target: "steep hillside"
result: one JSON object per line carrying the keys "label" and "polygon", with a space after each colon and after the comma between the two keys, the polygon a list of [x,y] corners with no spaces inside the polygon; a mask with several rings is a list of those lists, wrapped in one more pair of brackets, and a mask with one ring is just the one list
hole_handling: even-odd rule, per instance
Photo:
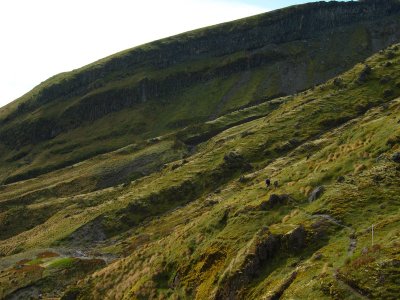
{"label": "steep hillside", "polygon": [[317,3],[298,6],[189,33],[126,51],[70,73],[58,75],[0,111],[0,171],[4,184],[0,186],[0,299],[265,299],[398,299],[400,289],[400,44],[388,45],[400,40],[400,5],[398,1],[365,1],[345,3]]}
{"label": "steep hillside", "polygon": [[195,124],[199,124],[240,108],[306,89],[323,82],[348,69],[358,62],[393,43],[400,40],[400,28],[399,24],[400,6],[398,1],[372,1],[344,3],[324,2],[292,7],[241,20],[183,34],[125,51],[77,70],[51,78],[0,111],[0,182],[12,183],[64,167],[99,154],[105,153]]}
{"label": "steep hillside", "polygon": [[[354,298],[395,299],[399,294],[399,223],[400,180],[399,149],[400,125],[399,76],[400,48],[397,46],[375,56],[348,72],[314,90],[284,99],[280,107],[266,117],[226,130],[201,146],[198,153],[176,168],[172,165],[163,171],[129,186],[114,200],[112,209],[103,210],[96,219],[96,226],[114,238],[111,243],[103,245],[103,250],[123,252],[126,256],[77,284],[78,290],[72,289],[69,295],[76,293],[84,299],[97,298],[104,294],[109,299],[135,298],[142,299],[175,297],[205,299],[294,299]],[[278,182],[278,187],[266,188],[264,181],[267,177]],[[140,224],[138,218],[157,213],[160,217],[147,219]],[[371,225],[375,226],[374,240],[371,241]],[[159,214],[167,208],[168,214]]]}
{"label": "steep hillside", "polygon": [[[400,125],[400,46],[395,46],[374,56],[346,73],[312,90],[277,100],[275,109],[271,111],[263,104],[236,113],[237,118],[248,119],[248,114],[265,111],[266,116],[226,129],[198,147],[195,154],[167,165],[160,171],[127,184],[78,195],[66,182],[55,184],[56,179],[69,178],[81,168],[91,174],[90,166],[99,164],[95,160],[54,172],[23,184],[5,186],[2,203],[1,225],[10,236],[4,236],[0,244],[1,262],[1,292],[11,299],[38,293],[56,297],[68,289],[63,299],[149,299],[172,298],[223,299],[306,299],[356,299],[360,298],[395,299],[398,294],[399,249]],[[154,153],[162,150],[170,137],[166,136],[148,146]],[[266,178],[279,182],[276,187],[267,188],[264,182]],[[108,155],[117,157],[129,155],[129,148]],[[67,188],[71,195],[58,197]],[[371,225],[374,225],[374,241],[371,240]],[[217,119],[222,123],[233,116]],[[32,225],[27,231],[27,219]],[[46,188],[35,190],[40,184]]]}

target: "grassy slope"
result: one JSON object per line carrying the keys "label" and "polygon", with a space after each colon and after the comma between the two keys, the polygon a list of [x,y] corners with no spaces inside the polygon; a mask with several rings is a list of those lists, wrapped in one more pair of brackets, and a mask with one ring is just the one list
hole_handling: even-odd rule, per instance
{"label": "grassy slope", "polygon": [[[398,166],[387,158],[398,148],[399,124],[399,102],[387,100],[375,104],[390,103],[368,111],[363,117],[355,118],[354,109],[364,101],[379,98],[388,87],[379,83],[379,79],[388,74],[392,76],[391,87],[398,79],[396,72],[398,61],[391,67],[384,67],[387,58],[380,54],[367,62],[374,66],[372,78],[365,84],[360,85],[354,82],[363,66],[358,67],[342,77],[348,87],[341,90],[333,86],[332,82],[313,91],[299,96],[262,121],[256,121],[228,130],[209,143],[204,150],[215,149],[220,142],[223,149],[240,149],[248,158],[259,152],[260,143],[265,147],[263,140],[272,140],[279,130],[294,128],[297,119],[308,120],[308,125],[304,124],[297,130],[312,133],[311,128],[315,130],[315,137],[288,154],[248,175],[246,183],[231,182],[223,187],[218,194],[206,194],[188,206],[134,230],[128,249],[135,250],[130,257],[112,264],[81,286],[89,284],[93,298],[106,291],[109,298],[132,297],[154,297],[160,294],[166,295],[193,294],[200,300],[214,294],[224,280],[240,258],[235,256],[246,253],[249,243],[263,226],[270,226],[270,232],[277,234],[286,233],[300,224],[304,225],[311,234],[319,227],[324,227],[324,234],[318,242],[310,244],[298,255],[284,253],[273,258],[247,286],[237,286],[239,297],[257,298],[276,290],[296,267],[298,273],[296,279],[284,293],[284,298],[347,298],[356,297],[349,284],[371,298],[393,297],[398,293],[394,271],[398,246],[396,231],[399,197]],[[269,192],[262,187],[265,176],[280,180],[281,188],[272,192],[290,194],[295,203],[265,211],[259,208],[260,203],[268,199]],[[340,116],[348,113],[351,121],[344,126],[319,137],[318,121],[326,119],[328,110],[332,115],[332,106]],[[306,196],[314,186],[325,184],[327,190],[322,198],[311,204],[307,203]],[[377,246],[370,248],[368,227],[373,223],[378,224],[375,239]],[[350,233],[358,239],[354,253],[348,252]],[[370,272],[386,278],[379,284],[364,273]],[[347,227],[325,220],[316,214],[328,215]],[[244,138],[239,134],[252,129],[253,134]],[[294,117],[293,126],[287,125],[288,115]],[[341,183],[336,182],[337,176],[345,176],[345,181]],[[315,112],[315,107],[320,107],[317,118],[311,119]],[[376,261],[388,267],[379,268]],[[148,239],[143,246],[142,242],[144,236]],[[317,250],[320,255],[311,255]],[[178,277],[179,284],[174,283]],[[286,131],[285,136],[291,135]]]}
{"label": "grassy slope", "polygon": [[[78,176],[90,193],[74,196],[69,189],[64,197],[39,193],[32,203],[27,203],[24,208],[41,216],[29,231],[19,226],[15,235],[0,242],[0,254],[5,255],[53,246],[61,249],[72,245],[74,231],[86,224],[95,224],[110,240],[97,244],[95,239],[90,247],[96,247],[98,252],[126,255],[78,284],[82,297],[132,298],[185,297],[202,299],[221,296],[227,288],[238,298],[274,297],[279,294],[284,298],[355,298],[355,289],[372,298],[389,297],[397,293],[395,268],[399,245],[396,230],[398,221],[399,169],[389,158],[399,147],[399,101],[394,99],[400,95],[399,76],[400,47],[396,46],[369,59],[366,63],[373,68],[365,82],[357,82],[365,66],[360,64],[336,80],[300,94],[280,99],[276,105],[264,104],[230,114],[200,127],[205,137],[216,135],[205,143],[198,146],[194,155],[167,165],[164,169],[126,185],[95,191],[97,168],[104,169],[126,163],[125,159],[132,159],[129,153],[108,153],[102,167],[98,165],[102,158],[89,160],[73,168],[66,168],[25,183],[7,186],[3,206],[17,209],[5,199],[40,189],[47,189],[84,171],[96,178],[91,184]],[[289,244],[281,242],[272,257],[261,259],[255,271],[246,264],[257,256],[265,240],[270,236],[283,241],[291,240],[292,230],[304,225],[306,236],[304,245],[295,252]],[[147,145],[142,151],[159,153],[178,146],[175,138],[190,139],[197,130],[189,128],[174,135],[168,135],[154,145]],[[272,208],[262,205],[272,193],[290,195],[290,202]],[[325,184],[326,191],[318,201],[308,204],[307,197],[312,189]],[[279,181],[280,187],[272,191],[265,189],[263,182],[267,176]],[[371,248],[368,227],[376,223],[375,247]],[[256,119],[215,134],[251,116],[262,117]],[[350,234],[357,242],[354,250],[348,251]],[[243,286],[234,279],[248,273]],[[4,214],[15,215],[7,209],[0,217],[6,221]],[[43,217],[42,210],[55,212]],[[251,162],[253,170],[249,170],[246,162]],[[338,176],[344,176],[344,181],[337,182]],[[366,272],[373,273],[375,277],[365,276]],[[381,281],[371,280],[383,276]],[[23,280],[19,286],[27,285]]]}
{"label": "grassy slope", "polygon": [[[125,62],[138,53],[154,53],[172,45],[188,43],[202,37],[217,35],[225,31],[249,30],[266,21],[282,18],[298,10],[306,10],[305,6],[258,16],[223,25],[192,32],[125,51],[72,72],[55,76],[0,111],[0,119],[6,119],[21,103],[33,103],[34,108],[14,119],[1,125],[1,130],[14,129],[24,123],[24,130],[16,130],[15,137],[33,126],[37,120],[64,120],[68,109],[75,108],[86,101],[89,96],[100,96],[107,92],[111,93],[110,99],[121,97],[113,97],[112,93],[135,86],[145,78],[160,82],[178,74],[185,77],[200,71],[207,80],[196,80],[187,86],[180,87],[174,92],[157,99],[150,99],[119,111],[111,113],[97,120],[80,124],[78,128],[72,128],[50,140],[42,141],[34,145],[30,144],[14,147],[7,146],[0,143],[0,182],[13,182],[38,176],[73,164],[97,155],[110,152],[133,143],[142,143],[147,139],[174,132],[188,126],[208,126],[205,121],[247,105],[268,99],[284,92],[288,93],[294,90],[301,90],[323,81],[349,68],[372,53],[372,42],[369,34],[364,25],[360,24],[318,34],[304,40],[297,40],[246,51],[242,50],[220,56],[209,54],[203,54],[181,60],[166,68],[154,67],[149,61],[130,69],[128,63],[97,77],[95,81],[88,85],[94,87],[89,91],[73,96],[57,97],[36,107],[36,99],[46,87],[66,84],[77,76],[105,68],[112,62]],[[254,64],[247,73],[230,67],[254,56],[266,56],[271,63],[266,63],[260,66]],[[219,67],[228,69],[221,75],[212,75]],[[345,46],[337,47],[344,40],[349,41]],[[292,77],[286,77],[290,73]]]}
{"label": "grassy slope", "polygon": [[[183,293],[194,293],[199,300],[214,294],[217,285],[224,283],[225,269],[231,270],[237,255],[244,255],[248,243],[263,226],[270,226],[271,232],[287,232],[301,224],[309,226],[308,231],[315,230],[317,218],[312,214],[327,214],[349,227],[344,229],[328,222],[325,236],[316,246],[322,256],[321,261],[310,256],[316,250],[311,243],[302,255],[277,255],[271,266],[261,270],[261,274],[252,279],[250,285],[237,287],[240,297],[258,298],[278,288],[281,283],[296,266],[298,273],[297,278],[283,296],[289,298],[332,298],[354,297],[352,290],[345,284],[349,283],[367,296],[375,298],[395,297],[399,292],[396,286],[397,278],[394,271],[398,248],[398,238],[396,234],[399,194],[398,167],[387,159],[398,148],[399,124],[399,101],[394,101],[390,105],[371,110],[365,116],[354,120],[347,125],[302,145],[289,155],[281,158],[248,176],[249,180],[244,184],[233,182],[224,187],[220,194],[212,194],[169,216],[149,226],[135,230],[138,237],[146,233],[155,237],[151,244],[141,247],[125,260],[114,264],[93,279],[95,294],[108,289],[107,283],[117,281],[121,284],[109,290],[109,298],[123,296],[116,291],[125,291],[125,295],[153,295],[155,288],[157,293],[166,295]],[[344,82],[350,86],[342,91],[333,90],[331,83],[317,91],[303,95],[290,102],[261,123],[257,121],[232,129],[221,135],[220,139],[233,139],[230,144],[250,154],[254,153],[251,148],[253,139],[260,141],[261,135],[267,140],[272,139],[272,133],[292,126],[279,127],[279,122],[288,115],[305,120],[314,128],[318,121],[309,118],[316,106],[321,108],[319,115],[327,108],[337,107],[337,113],[341,115],[367,97],[378,97],[385,87],[374,80],[360,87],[352,81],[360,69],[355,70],[343,76]],[[295,200],[293,204],[268,211],[260,210],[259,204],[268,199],[268,192],[262,187],[265,176],[280,180],[281,187],[272,193],[283,193],[291,195]],[[395,75],[392,70],[380,66],[387,61],[378,56],[367,62],[374,65],[374,78],[379,79],[385,74]],[[306,196],[311,188],[325,183],[327,191],[321,199],[311,205],[307,203]],[[375,239],[376,247],[371,249],[368,228],[373,223],[378,224]],[[349,235],[354,232],[358,242],[354,253],[348,253]],[[239,133],[251,128],[255,134],[246,139],[233,138],[235,131]],[[382,282],[377,282],[364,272],[372,272],[378,276],[383,276]],[[176,271],[179,275],[180,283],[175,289],[171,289]],[[336,184],[336,177],[345,175],[345,182]],[[207,203],[210,199],[216,201],[211,212]],[[342,275],[345,283],[334,278],[336,272]],[[164,225],[160,234],[159,224],[171,224],[169,229]],[[311,105],[307,98],[319,102]],[[172,269],[165,275],[166,266]],[[263,123],[269,120],[268,129]],[[173,229],[172,236],[165,235]],[[308,161],[304,156],[312,154]],[[146,275],[140,272],[146,267]],[[177,244],[176,239],[186,242]],[[380,269],[378,262],[386,267]],[[383,154],[382,160],[375,159]]]}

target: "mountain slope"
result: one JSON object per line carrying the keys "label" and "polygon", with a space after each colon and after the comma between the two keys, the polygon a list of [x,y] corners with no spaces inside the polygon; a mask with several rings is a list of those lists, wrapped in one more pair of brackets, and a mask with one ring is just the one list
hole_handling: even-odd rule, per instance
{"label": "mountain slope", "polygon": [[[83,298],[96,298],[103,294],[109,299],[170,297],[174,295],[197,299],[290,298],[352,298],[356,292],[367,297],[379,299],[394,299],[398,293],[398,249],[399,165],[391,159],[399,145],[399,87],[393,87],[398,80],[399,50],[398,45],[392,67],[385,67],[387,61],[385,52],[366,61],[373,71],[365,83],[357,81],[365,68],[361,65],[340,77],[341,88],[330,82],[312,91],[296,96],[267,117],[225,131],[208,142],[201,151],[186,164],[175,170],[161,173],[160,182],[173,178],[182,183],[171,196],[156,189],[162,184],[155,182],[154,187],[149,187],[152,198],[141,204],[129,197],[136,204],[105,216],[104,228],[111,223],[113,227],[119,221],[125,223],[136,215],[142,205],[155,211],[167,201],[170,209],[178,199],[185,202],[185,183],[190,179],[194,186],[204,190],[198,195],[191,195],[195,201],[159,218],[143,223],[129,232],[128,240],[122,239],[111,247],[122,247],[131,255],[112,264],[81,283]],[[232,180],[209,193],[199,177],[210,175],[200,170],[200,165],[221,171],[236,156],[235,166],[231,171]],[[310,203],[307,195],[318,186],[324,186],[325,192]],[[279,187],[271,190],[263,186],[266,177],[279,181]],[[370,225],[375,224],[375,242],[371,248]],[[381,83],[384,76],[390,76],[390,83]],[[381,98],[390,87],[393,95]],[[252,162],[253,170],[246,169],[247,162]],[[127,189],[133,192],[139,189],[135,185]],[[296,123],[302,120],[308,120],[299,127]],[[337,115],[346,116],[338,121]]]}
{"label": "mountain slope", "polygon": [[323,82],[346,70],[370,55],[400,39],[399,20],[400,8],[397,1],[380,1],[379,5],[367,1],[346,3],[316,3],[292,7],[237,21],[191,32],[128,50],[74,71],[55,76],[0,111],[0,140],[1,182],[10,183],[33,177],[127,145],[165,134],[190,125],[199,124],[244,106],[265,101],[280,95],[287,95],[306,89]]}
{"label": "mountain slope", "polygon": [[[198,110],[203,107],[208,114],[201,121],[177,122],[173,127],[147,131],[141,130],[133,136],[122,130],[125,117],[133,122],[132,110],[125,108],[61,133],[49,141],[45,138],[13,150],[5,143],[2,156],[9,161],[0,164],[14,182],[0,186],[0,298],[19,299],[47,297],[69,299],[396,299],[400,293],[399,285],[400,121],[400,44],[393,45],[364,60],[367,53],[376,50],[396,37],[398,1],[366,1],[362,3],[320,3],[290,8],[236,23],[241,28],[264,19],[281,24],[287,18],[308,13],[325,18],[331,29],[329,36],[345,36],[356,27],[369,32],[368,39],[382,46],[369,46],[360,52],[342,47],[353,67],[326,81],[345,68],[341,56],[332,57],[332,67],[322,67],[321,56],[339,52],[339,45],[329,44],[333,52],[323,54],[315,45],[327,45],[323,37],[328,31],[321,25],[322,36],[310,38],[314,33],[300,30],[298,38],[308,39],[280,44],[280,51],[290,51],[295,43],[306,43],[300,59],[320,53],[314,57],[326,74],[318,73],[316,80],[325,82],[302,92],[275,98],[265,90],[260,91],[260,98],[250,100],[250,77],[256,72],[253,68],[235,71],[237,83],[227,89],[213,108],[208,101],[193,102]],[[21,98],[3,111],[5,128],[15,128],[49,108],[66,105],[67,99],[59,100],[51,93],[48,104],[35,108],[36,102]],[[191,34],[209,38],[236,25],[231,23]],[[212,84],[194,83],[199,94],[213,97],[213,84],[221,90],[219,78]],[[147,98],[141,105],[143,118],[149,118],[153,101]],[[27,110],[37,110],[30,114],[21,110],[14,116],[10,112],[18,103],[25,101]],[[177,58],[190,60],[190,49],[182,46]],[[272,78],[269,67],[281,58],[275,58],[261,67]],[[31,172],[39,161],[47,161],[39,173]],[[190,88],[185,89],[188,99],[197,99]],[[180,110],[178,102],[171,106],[171,114]],[[165,121],[179,121],[169,116],[165,105]],[[110,62],[130,51],[98,63]],[[75,72],[83,75],[92,65]],[[60,85],[52,93],[64,93]],[[370,14],[374,15],[373,19],[359,21]],[[265,183],[267,177],[273,183],[269,188]],[[188,112],[180,111],[182,117],[189,118]],[[204,50],[204,57],[216,54]],[[80,156],[68,155],[76,149]],[[382,25],[378,30],[371,27],[378,23]],[[234,51],[243,46],[233,43]],[[355,18],[360,9],[366,13]],[[379,39],[370,32],[380,32]],[[232,109],[222,108],[231,102]],[[41,158],[35,156],[46,149]],[[30,164],[21,166],[23,159]],[[294,57],[287,56],[285,64]]]}
{"label": "mountain slope", "polygon": [[[281,106],[267,116],[226,130],[199,146],[195,155],[167,166],[164,170],[128,184],[75,197],[59,198],[55,197],[41,198],[26,206],[27,210],[53,209],[57,213],[31,230],[16,235],[1,242],[0,250],[8,263],[16,260],[9,254],[23,252],[16,257],[27,258],[34,253],[52,250],[68,258],[77,248],[96,259],[119,256],[125,256],[78,284],[79,289],[71,288],[67,295],[79,295],[83,299],[104,297],[112,299],[173,297],[227,299],[292,297],[305,298],[308,294],[315,298],[352,298],[356,292],[371,298],[392,298],[398,293],[397,284],[398,239],[399,165],[391,159],[399,148],[399,71],[400,47],[396,46],[367,60],[368,67],[360,65],[336,79],[307,92],[281,99]],[[42,290],[50,289],[54,294],[54,286],[45,263],[38,262],[44,273],[37,279],[28,276]],[[324,193],[309,203],[310,192],[318,186],[324,186]],[[263,180],[268,177],[280,182],[276,189],[265,189]],[[10,278],[18,278],[16,282],[26,284],[12,268],[5,271]],[[370,225],[375,224],[375,244],[371,248]],[[383,276],[382,282],[374,280]]]}

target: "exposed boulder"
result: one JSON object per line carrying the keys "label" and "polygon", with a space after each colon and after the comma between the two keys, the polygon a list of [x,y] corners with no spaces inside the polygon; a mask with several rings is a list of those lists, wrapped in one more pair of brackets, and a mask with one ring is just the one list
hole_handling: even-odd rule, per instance
{"label": "exposed boulder", "polygon": [[384,99],[385,98],[389,98],[393,96],[394,95],[394,91],[391,89],[386,89],[383,94]]}
{"label": "exposed boulder", "polygon": [[323,258],[323,254],[319,252],[316,252],[313,256],[313,260],[318,261],[322,259]]}
{"label": "exposed boulder", "polygon": [[269,200],[267,201],[262,202],[260,206],[261,209],[264,210],[270,209],[274,207],[286,204],[289,198],[289,196],[285,194],[279,195],[275,194],[271,194],[273,195],[270,195]]}
{"label": "exposed boulder", "polygon": [[388,61],[384,63],[384,66],[387,67],[391,67],[393,64],[389,61]]}
{"label": "exposed boulder", "polygon": [[311,193],[308,199],[310,201],[308,202],[312,202],[315,201],[321,197],[325,190],[324,186],[320,186],[316,188],[311,192]]}
{"label": "exposed boulder", "polygon": [[381,176],[383,175],[377,174],[372,177],[372,178],[375,183],[378,183],[384,180],[384,177]]}
{"label": "exposed boulder", "polygon": [[337,182],[339,183],[343,183],[345,181],[345,177],[344,176],[340,176],[337,178]]}
{"label": "exposed boulder", "polygon": [[306,232],[304,226],[300,225],[300,226],[296,228],[282,237],[282,242],[288,250],[288,251],[293,252],[300,250],[305,246],[306,242]]}
{"label": "exposed boulder", "polygon": [[392,51],[388,51],[386,55],[386,56],[388,59],[392,59],[396,57],[396,54]]}
{"label": "exposed boulder", "polygon": [[383,77],[380,79],[380,84],[386,84],[390,82],[392,80],[390,76],[387,75]]}
{"label": "exposed boulder", "polygon": [[224,158],[224,165],[229,169],[237,169],[250,170],[251,168],[251,166],[245,159],[238,151],[231,151],[225,155]]}
{"label": "exposed boulder", "polygon": [[392,155],[392,160],[397,163],[400,163],[400,152],[397,152]]}
{"label": "exposed boulder", "polygon": [[244,159],[242,155],[239,152],[235,151],[231,151],[224,156],[224,161],[229,164],[233,164],[235,163],[244,161]]}
{"label": "exposed boulder", "polygon": [[369,65],[365,65],[365,66],[361,72],[360,73],[357,82],[361,84],[366,82],[367,81],[369,76],[372,72],[372,70],[370,66]]}
{"label": "exposed boulder", "polygon": [[343,79],[338,77],[336,78],[335,78],[333,82],[334,86],[341,88],[344,87]]}

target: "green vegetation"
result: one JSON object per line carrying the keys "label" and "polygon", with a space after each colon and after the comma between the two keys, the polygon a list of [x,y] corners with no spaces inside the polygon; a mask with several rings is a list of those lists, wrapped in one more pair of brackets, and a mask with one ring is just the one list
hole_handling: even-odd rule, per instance
{"label": "green vegetation", "polygon": [[[27,94],[0,110],[0,183],[13,183],[32,178],[132,144],[143,144],[148,139],[178,131],[188,126],[203,126],[204,122],[248,106],[313,87],[345,71],[397,38],[395,32],[398,25],[398,4],[384,4],[373,8],[370,15],[364,13],[366,4],[332,3],[317,3],[273,12],[180,35],[124,51],[74,71],[57,75],[44,82]],[[351,22],[339,30],[335,27],[331,28],[325,18],[331,18],[337,13]],[[319,10],[316,26],[299,28],[301,17]],[[293,34],[277,43],[273,39],[287,35],[274,24],[286,19],[290,20],[286,26],[292,29]],[[349,17],[340,9],[360,12]],[[262,33],[271,31],[271,36]],[[306,37],[299,40],[298,35]],[[202,52],[195,55],[193,51]]]}
{"label": "green vegetation", "polygon": [[[277,45],[276,52],[266,47],[254,51],[277,62],[232,72],[247,54],[239,49],[219,57],[202,55],[192,61],[180,53],[181,62],[159,69],[147,62],[133,72],[121,65],[113,65],[116,58],[123,59],[141,51],[152,53],[183,39],[190,41],[202,35],[209,36],[236,24],[232,23],[183,35],[130,50],[68,74],[57,76],[48,81],[62,90],[69,78],[106,65],[118,73],[106,73],[95,88],[65,102],[39,96],[29,106],[42,99],[33,114],[20,113],[6,122],[7,129],[44,114],[61,116],[72,107],[82,105],[83,98],[95,95],[100,102],[102,93],[110,90],[119,91],[142,80],[145,73],[148,80],[166,80],[180,72],[194,73],[205,68],[208,75],[229,64],[224,76],[212,76],[203,82],[195,80],[186,86],[176,88],[173,93],[116,110],[61,133],[51,139],[38,141],[12,149],[6,145],[0,145],[2,179],[9,183],[0,186],[0,298],[38,298],[39,291],[44,297],[69,299],[395,299],[399,293],[400,237],[399,233],[400,177],[400,45],[393,45],[364,60],[369,38],[366,27],[359,25],[332,35],[329,41],[316,37],[307,41],[290,41]],[[281,75],[264,78],[281,70],[291,59],[296,68],[314,55],[302,74],[306,80],[288,95],[280,95],[279,87],[284,81]],[[295,12],[326,6],[333,9],[337,3],[308,5],[281,11],[269,16],[279,18]],[[257,17],[240,21],[235,26],[252,26],[263,18]],[[352,38],[342,53],[336,45],[343,36]],[[351,61],[340,67],[334,62],[354,52]],[[352,67],[320,85],[312,86],[346,69],[350,63]],[[14,108],[15,102],[0,114],[2,118]],[[311,49],[330,47],[332,51],[324,53]],[[31,93],[45,92],[41,85]],[[338,4],[357,7],[371,4]],[[264,183],[268,177],[273,184],[269,187]]]}
{"label": "green vegetation", "polygon": [[63,269],[71,267],[72,265],[75,261],[75,260],[76,259],[67,257],[68,258],[60,258],[53,261],[48,265],[48,268],[59,269]]}
{"label": "green vegetation", "polygon": [[[391,273],[391,260],[395,265],[396,232],[399,197],[398,166],[389,158],[399,147],[397,138],[399,134],[400,89],[396,86],[400,53],[397,45],[365,61],[372,70],[362,84],[358,79],[365,68],[363,64],[312,90],[235,112],[206,123],[197,129],[190,127],[173,135],[164,136],[143,146],[133,145],[41,177],[40,182],[31,181],[6,187],[5,192],[17,196],[19,186],[25,186],[25,192],[75,174],[94,174],[96,170],[112,169],[125,157],[141,157],[146,154],[181,149],[177,139],[190,140],[196,132],[207,141],[198,145],[196,152],[190,156],[186,153],[179,159],[166,165],[159,171],[126,184],[63,198],[40,193],[24,207],[29,210],[54,208],[55,214],[33,228],[1,242],[0,249],[3,256],[42,247],[96,247],[98,252],[127,256],[122,260],[117,260],[98,273],[86,278],[77,288],[82,297],[98,297],[107,290],[107,296],[126,297],[180,296],[203,298],[209,295],[228,297],[226,293],[246,298],[273,297],[282,293],[283,297],[304,297],[311,294],[321,298],[354,296],[355,290],[366,296],[378,298],[393,295],[397,289],[378,289],[375,282],[364,281],[364,269],[351,266],[371,265],[378,260],[387,263],[386,284],[395,286],[396,276]],[[74,258],[53,258],[46,268],[68,269]],[[310,204],[307,199],[311,191],[319,185],[325,185],[325,191],[320,199]],[[268,206],[270,194],[289,195],[288,201],[276,206]],[[381,250],[370,250],[370,224],[375,224],[375,245]],[[279,186],[271,190],[265,189],[264,180],[268,177],[279,182]],[[394,91],[390,99],[382,96],[388,87]],[[389,52],[395,53],[390,66],[386,64]],[[382,84],[381,78],[391,76],[390,82]],[[53,183],[58,192],[62,185]],[[379,275],[382,270],[370,269]],[[67,185],[66,193],[73,191]]]}

